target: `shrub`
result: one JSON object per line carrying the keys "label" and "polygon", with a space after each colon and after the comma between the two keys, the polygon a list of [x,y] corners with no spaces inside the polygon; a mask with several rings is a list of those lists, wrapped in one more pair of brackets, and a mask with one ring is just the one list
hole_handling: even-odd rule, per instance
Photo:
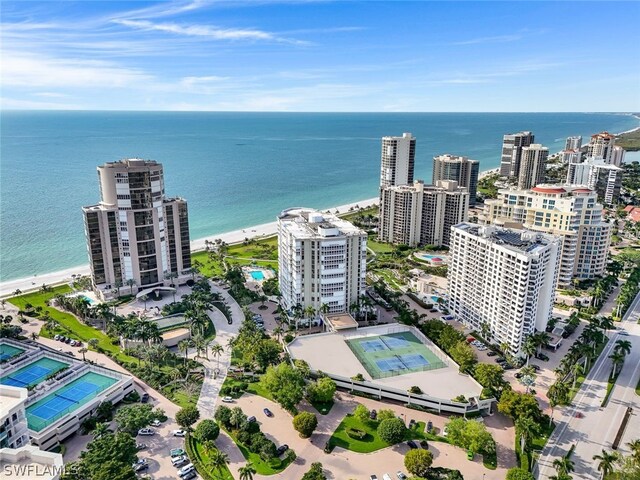
{"label": "shrub", "polygon": [[366,437],[367,433],[365,431],[358,429],[352,428],[348,428],[346,431],[347,435],[351,438],[357,439],[358,440],[362,440]]}
{"label": "shrub", "polygon": [[362,422],[367,422],[370,418],[370,411],[364,405],[360,404],[358,404],[354,410],[353,414],[356,418]]}
{"label": "shrub", "polygon": [[390,444],[394,444],[403,440],[406,434],[406,428],[403,421],[397,418],[388,418],[379,423],[377,430],[377,432],[381,439]]}
{"label": "shrub", "polygon": [[327,477],[324,475],[323,470],[322,464],[318,462],[313,462],[311,466],[310,470],[303,475],[302,480],[326,480]]}
{"label": "shrub", "polygon": [[219,426],[211,419],[205,419],[200,422],[197,426],[195,430],[195,436],[202,442],[215,440],[218,437],[220,430]]}
{"label": "shrub", "polygon": [[421,477],[426,476],[433,462],[433,454],[429,450],[415,449],[416,450],[411,450],[405,455],[404,462],[405,468],[413,475]]}
{"label": "shrub", "polygon": [[214,418],[222,425],[227,429],[230,427],[231,409],[223,405],[218,408],[215,413]]}
{"label": "shrub", "polygon": [[242,431],[238,432],[237,437],[238,442],[244,444],[248,446],[251,442],[252,434],[246,431]]}
{"label": "shrub", "polygon": [[293,418],[293,425],[295,430],[299,432],[302,438],[309,438],[317,426],[318,422],[316,415],[312,413],[308,412],[301,412]]}
{"label": "shrub", "polygon": [[423,393],[422,389],[418,386],[412,386],[411,388],[410,386],[409,392],[412,394],[421,394]]}
{"label": "shrub", "polygon": [[289,343],[293,341],[295,337],[294,335],[287,333],[284,337],[284,342],[288,344]]}
{"label": "shrub", "polygon": [[387,409],[382,409],[378,411],[377,415],[377,419],[380,423],[381,422],[387,419],[395,418],[396,416],[393,410]]}
{"label": "shrub", "polygon": [[336,384],[330,377],[323,377],[314,382],[313,382],[307,386],[307,395],[311,401],[324,402],[329,402],[332,400],[336,390]]}
{"label": "shrub", "polygon": [[524,469],[520,468],[512,468],[507,471],[506,480],[535,480],[535,477],[531,473]]}

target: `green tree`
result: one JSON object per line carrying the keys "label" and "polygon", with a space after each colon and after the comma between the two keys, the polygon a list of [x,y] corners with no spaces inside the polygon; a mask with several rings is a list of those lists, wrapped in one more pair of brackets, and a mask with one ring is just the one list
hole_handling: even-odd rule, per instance
{"label": "green tree", "polygon": [[506,387],[507,383],[503,377],[504,371],[500,366],[486,363],[478,363],[475,368],[474,378],[484,387],[488,389],[493,395],[499,398],[502,389]]}
{"label": "green tree", "polygon": [[320,377],[317,381],[313,382],[307,386],[307,395],[310,400],[324,403],[329,402],[333,399],[336,389],[336,384],[330,377]]}
{"label": "green tree", "polygon": [[433,462],[433,454],[429,450],[421,449],[412,449],[405,455],[404,462],[405,468],[413,475],[420,477],[426,477]]}
{"label": "green tree", "polygon": [[507,471],[506,480],[536,480],[533,474],[524,469],[515,467],[517,468],[512,468]]}
{"label": "green tree", "polygon": [[322,463],[318,462],[311,463],[310,469],[303,475],[302,480],[326,480],[327,478],[323,471]]}
{"label": "green tree", "polygon": [[495,442],[483,423],[465,420],[464,418],[456,418],[447,423],[447,437],[452,444],[474,452],[491,453],[495,452]]}
{"label": "green tree", "polygon": [[508,416],[513,420],[526,416],[530,417],[536,421],[540,421],[542,418],[542,412],[535,397],[531,394],[523,394],[512,390],[504,391],[498,403],[498,410]]}
{"label": "green tree", "polygon": [[406,434],[406,427],[403,421],[395,417],[393,418],[386,418],[380,422],[377,428],[377,432],[381,439],[389,444],[395,444],[403,440]]}
{"label": "green tree", "polygon": [[310,412],[299,412],[293,419],[293,425],[295,430],[299,432],[299,433],[302,438],[309,438],[317,426],[318,422],[316,415]]}
{"label": "green tree", "polygon": [[215,420],[226,428],[230,427],[231,410],[229,407],[222,405],[216,409],[214,416]]}
{"label": "green tree", "polygon": [[460,341],[449,350],[449,352],[454,361],[459,365],[460,372],[467,372],[471,371],[477,362],[477,357],[471,346],[465,341]]}
{"label": "green tree", "polygon": [[254,355],[254,360],[258,367],[262,370],[266,369],[269,365],[273,365],[278,363],[282,349],[281,345],[276,340],[270,339],[264,339],[260,341]]}
{"label": "green tree", "polygon": [[218,424],[214,421],[210,419],[203,419],[197,426],[195,430],[194,434],[201,442],[210,441],[214,441],[218,437],[220,430]]}
{"label": "green tree", "polygon": [[303,398],[304,387],[305,383],[301,373],[287,363],[282,363],[276,366],[269,366],[260,381],[261,386],[266,389],[279,404],[288,411],[294,411],[296,406]]}
{"label": "green tree", "polygon": [[214,470],[222,473],[228,464],[229,462],[229,458],[227,454],[223,452],[216,448],[214,443],[210,441],[204,444],[205,450],[209,457],[209,461],[208,466]]}
{"label": "green tree", "polygon": [[176,423],[181,427],[189,431],[191,430],[191,426],[197,422],[200,417],[200,413],[195,405],[188,405],[177,412],[175,416]]}
{"label": "green tree", "polygon": [[79,471],[84,473],[84,477],[93,480],[98,478],[104,480],[111,478],[117,478],[119,480],[127,480],[135,478],[135,474],[131,466],[135,462],[137,453],[136,443],[133,437],[125,432],[118,432],[114,434],[108,433],[100,436],[91,441],[80,455],[79,466]]}
{"label": "green tree", "polygon": [[364,423],[368,422],[370,419],[370,412],[368,408],[361,404],[358,404],[354,410],[353,415],[359,420]]}
{"label": "green tree", "polygon": [[552,464],[554,468],[558,473],[567,474],[574,471],[575,467],[574,462],[567,456],[554,459],[553,464]]}
{"label": "green tree", "polygon": [[620,458],[616,452],[608,452],[603,449],[601,453],[593,456],[593,460],[597,460],[598,464],[597,469],[602,473],[605,478],[613,472],[615,462]]}
{"label": "green tree", "polygon": [[248,462],[245,466],[241,467],[238,469],[239,477],[240,480],[253,480],[254,476],[257,472],[252,463]]}
{"label": "green tree", "polygon": [[153,420],[165,417],[164,411],[160,409],[154,410],[151,404],[134,404],[132,405],[126,405],[118,409],[114,417],[120,431],[126,432],[132,435],[137,435],[137,431],[150,425]]}

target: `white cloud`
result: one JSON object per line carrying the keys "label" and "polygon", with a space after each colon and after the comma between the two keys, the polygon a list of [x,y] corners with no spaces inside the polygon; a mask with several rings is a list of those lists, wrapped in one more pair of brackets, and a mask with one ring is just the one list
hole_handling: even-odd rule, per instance
{"label": "white cloud", "polygon": [[86,107],[78,104],[64,103],[48,102],[24,100],[2,97],[0,100],[0,107],[3,109],[18,109],[41,110],[78,110],[85,109]]}

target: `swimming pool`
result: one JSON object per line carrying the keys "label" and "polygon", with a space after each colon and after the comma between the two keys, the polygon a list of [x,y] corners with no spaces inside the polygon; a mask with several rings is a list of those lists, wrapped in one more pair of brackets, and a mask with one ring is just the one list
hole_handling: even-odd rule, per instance
{"label": "swimming pool", "polygon": [[437,296],[433,295],[435,296],[431,296],[431,300],[435,303],[438,303],[441,299],[442,298]]}
{"label": "swimming pool", "polygon": [[6,361],[10,359],[23,353],[25,350],[14,346],[2,343],[0,346],[0,361]]}
{"label": "swimming pool", "polygon": [[259,270],[254,270],[256,271],[251,271],[249,272],[254,281],[260,281],[264,280],[265,277],[263,272]]}
{"label": "swimming pool", "polygon": [[88,372],[77,379],[43,398],[27,408],[26,411],[27,420],[29,429],[36,431],[40,431],[67,413],[73,412],[111,386],[119,381],[110,377],[92,372]]}
{"label": "swimming pool", "polygon": [[69,364],[46,357],[43,357],[32,363],[27,365],[12,373],[4,376],[0,378],[0,384],[18,387],[22,387],[27,388],[38,384],[45,380],[48,376],[57,372],[69,366]]}
{"label": "swimming pool", "polygon": [[441,263],[444,261],[443,258],[439,257],[439,256],[427,254],[424,254],[420,256],[424,259],[434,263]]}

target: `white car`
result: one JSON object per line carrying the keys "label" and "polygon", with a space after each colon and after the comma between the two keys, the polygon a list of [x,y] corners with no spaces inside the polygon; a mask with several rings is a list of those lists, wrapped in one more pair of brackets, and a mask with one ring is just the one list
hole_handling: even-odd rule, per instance
{"label": "white car", "polygon": [[172,430],[172,435],[175,437],[185,437],[186,433],[184,430],[174,430],[173,432]]}
{"label": "white car", "polygon": [[195,468],[191,463],[183,467],[178,470],[178,475],[179,477],[183,477],[196,469]]}
{"label": "white car", "polygon": [[448,432],[448,428],[445,426],[442,432],[442,437],[447,437]]}
{"label": "white car", "polygon": [[155,430],[151,428],[143,428],[138,431],[138,435],[147,436],[153,435],[155,434]]}
{"label": "white car", "polygon": [[154,427],[159,427],[161,426],[161,422],[160,421],[156,419],[157,420],[152,421],[151,424]]}
{"label": "white car", "polygon": [[188,457],[184,455],[183,455],[172,458],[171,462],[174,467],[179,467],[183,466],[187,461],[188,463]]}
{"label": "white car", "polygon": [[233,398],[229,396],[226,396],[222,398],[222,402],[227,403],[233,403],[234,401],[234,399]]}
{"label": "white car", "polygon": [[383,473],[383,480],[392,480],[391,476],[389,474],[385,473],[384,475]]}

